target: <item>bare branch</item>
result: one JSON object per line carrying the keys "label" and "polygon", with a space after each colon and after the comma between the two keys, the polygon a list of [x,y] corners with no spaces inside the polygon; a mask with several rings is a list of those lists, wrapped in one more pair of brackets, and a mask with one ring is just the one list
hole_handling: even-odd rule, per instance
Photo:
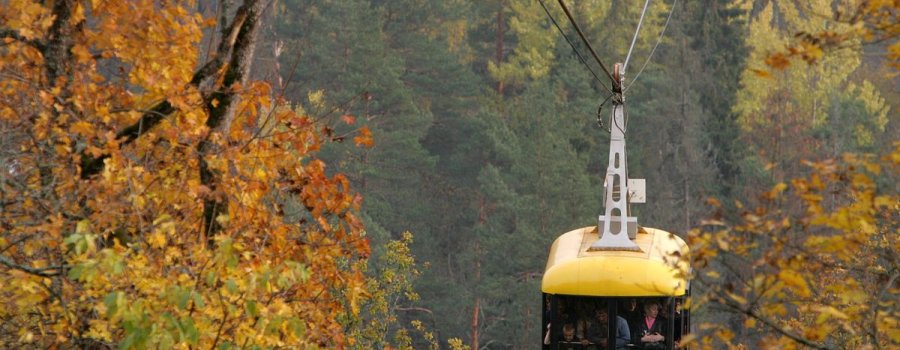
{"label": "bare branch", "polygon": [[0,28],[0,38],[9,38],[32,46],[41,51],[45,50],[45,44],[38,40],[34,40],[28,39],[20,35],[17,31],[7,28]]}
{"label": "bare branch", "polygon": [[2,253],[14,246],[31,238],[34,237],[34,234],[28,234],[20,237],[14,241],[9,243],[7,246],[2,249],[0,249],[0,253]]}
{"label": "bare branch", "polygon": [[814,349],[829,350],[834,348],[813,342],[786,329],[780,327],[773,321],[753,311],[753,309],[740,307],[742,306],[734,303],[725,298],[719,297],[714,297],[713,300],[718,304],[737,311],[761,322],[774,331],[785,336],[798,343]]}
{"label": "bare branch", "polygon": [[54,266],[42,268],[36,268],[28,266],[21,265],[3,255],[0,255],[0,263],[10,268],[26,272],[35,275],[43,277],[51,277],[55,276],[60,275],[65,266]]}

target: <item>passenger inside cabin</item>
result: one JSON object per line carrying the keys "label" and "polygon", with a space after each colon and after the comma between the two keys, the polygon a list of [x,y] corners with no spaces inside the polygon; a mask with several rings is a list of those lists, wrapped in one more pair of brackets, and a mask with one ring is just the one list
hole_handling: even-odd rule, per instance
{"label": "passenger inside cabin", "polygon": [[550,322],[546,325],[546,331],[544,339],[544,345],[551,345],[551,339],[556,339],[556,342],[577,342],[575,320],[571,306],[572,300],[568,300],[564,298],[557,298],[556,311],[554,316]]}
{"label": "passenger inside cabin", "polygon": [[576,330],[575,326],[573,324],[569,323],[563,326],[562,338],[560,339],[561,341],[570,342],[575,342],[576,340],[575,336]]}
{"label": "passenger inside cabin", "polygon": [[675,346],[677,349],[679,341],[681,341],[684,321],[682,310],[681,299],[675,299],[675,303],[674,330],[674,338]]}
{"label": "passenger inside cabin", "polygon": [[557,349],[564,350],[579,350],[583,349],[583,345],[576,337],[576,328],[574,324],[568,323],[563,326],[562,336],[558,345]]}
{"label": "passenger inside cabin", "polygon": [[[625,300],[620,308],[619,315],[626,319],[629,329],[636,333],[639,328],[639,324],[642,315],[640,306],[636,298],[630,298]],[[635,337],[633,333],[630,337],[632,342],[637,343],[639,342],[639,337]]]}
{"label": "passenger inside cabin", "polygon": [[[602,305],[595,310],[595,319],[588,331],[588,339],[590,343],[598,345],[600,349],[606,349],[608,345],[608,329],[609,325],[608,312],[606,306]],[[631,334],[626,319],[617,315],[616,320],[615,345],[615,349],[625,349],[627,344],[631,341]]]}
{"label": "passenger inside cabin", "polygon": [[594,322],[596,323],[593,318],[592,305],[586,302],[580,302],[577,312],[578,317],[576,321],[576,334],[575,334],[577,341],[584,345],[588,345],[590,343],[588,339],[588,330]]}
{"label": "passenger inside cabin", "polygon": [[641,348],[645,350],[658,350],[665,349],[665,339],[664,335],[667,329],[665,320],[659,316],[660,305],[654,301],[647,301],[644,306],[644,316],[640,323],[638,332]]}
{"label": "passenger inside cabin", "polygon": [[[579,341],[575,338],[576,329],[575,325],[571,323],[567,323],[562,327],[562,331],[557,340],[557,342],[562,343],[567,343],[570,345],[581,345]],[[551,334],[550,330],[551,326],[548,324],[547,328],[547,332],[544,338],[544,344],[549,346],[550,342]],[[560,349],[564,349],[561,346]]]}

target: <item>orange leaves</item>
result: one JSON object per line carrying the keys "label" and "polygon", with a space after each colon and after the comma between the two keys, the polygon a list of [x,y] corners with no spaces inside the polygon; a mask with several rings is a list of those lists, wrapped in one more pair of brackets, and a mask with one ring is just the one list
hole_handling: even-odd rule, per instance
{"label": "orange leaves", "polygon": [[70,132],[86,137],[93,135],[93,125],[86,121],[79,121],[74,123],[70,128]]}
{"label": "orange leaves", "polygon": [[372,134],[368,127],[364,126],[358,130],[358,135],[353,138],[354,143],[358,146],[362,146],[368,148],[374,147],[374,143],[372,138]]}
{"label": "orange leaves", "polygon": [[782,70],[786,68],[790,63],[787,56],[781,53],[774,53],[765,59],[765,63],[769,66],[773,68],[778,70]]}
{"label": "orange leaves", "polygon": [[75,45],[71,50],[74,57],[78,63],[88,63],[93,61],[93,56],[88,50],[88,48],[82,45]]}
{"label": "orange leaves", "polygon": [[12,0],[5,6],[0,8],[5,13],[12,15],[8,18],[4,18],[6,23],[3,25],[10,29],[15,30],[23,37],[28,40],[32,40],[40,38],[45,30],[51,26],[53,18],[48,9],[37,2],[28,0]]}
{"label": "orange leaves", "polygon": [[88,37],[98,50],[112,53],[114,57],[131,67],[129,75],[132,84],[142,87],[152,95],[159,97],[164,96],[186,84],[191,78],[198,56],[195,45],[201,38],[201,18],[187,15],[182,5],[170,4],[159,6],[150,0],[141,0],[129,2],[109,1],[94,1],[92,5],[94,13],[102,13],[94,29],[87,32]]}

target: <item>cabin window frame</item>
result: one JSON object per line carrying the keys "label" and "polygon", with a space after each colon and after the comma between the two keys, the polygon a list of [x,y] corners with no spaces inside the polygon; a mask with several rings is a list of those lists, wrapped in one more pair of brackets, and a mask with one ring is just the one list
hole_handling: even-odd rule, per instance
{"label": "cabin window frame", "polygon": [[[626,297],[562,295],[542,293],[541,305],[542,315],[540,341],[544,350],[555,350],[560,349],[560,340],[563,327],[556,318],[559,312],[559,306],[561,301],[567,302],[566,311],[571,312],[572,308],[569,304],[581,300],[593,303],[605,302],[608,316],[607,339],[613,340],[607,342],[607,347],[603,349],[598,346],[591,347],[578,345],[576,349],[616,350],[615,343],[617,327],[617,318],[619,314],[619,305],[631,299],[638,299],[638,310],[643,313],[644,300],[653,300],[661,304],[665,304],[665,308],[661,306],[660,313],[666,313],[667,330],[665,336],[665,345],[667,350],[673,350],[675,338],[675,319],[676,301],[680,301],[682,306],[681,317],[681,332],[679,339],[690,332],[690,311],[683,307],[685,299],[690,296],[690,288],[683,296],[642,296]],[[629,325],[630,346],[625,349],[640,349],[639,338],[635,337],[635,330]],[[550,338],[549,344],[543,344],[548,331]],[[548,316],[546,302],[550,302],[549,314]],[[588,314],[589,318],[594,316]]]}

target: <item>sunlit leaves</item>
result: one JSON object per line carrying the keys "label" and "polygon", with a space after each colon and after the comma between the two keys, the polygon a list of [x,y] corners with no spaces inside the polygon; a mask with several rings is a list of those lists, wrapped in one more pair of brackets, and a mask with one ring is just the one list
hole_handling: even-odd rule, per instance
{"label": "sunlit leaves", "polygon": [[12,28],[17,28],[20,35],[29,40],[41,37],[44,32],[52,23],[52,15],[48,9],[35,1],[29,0],[14,0],[9,2],[9,8],[18,9],[7,13],[14,14],[5,18],[7,25]]}
{"label": "sunlit leaves", "polygon": [[[316,120],[274,101],[268,85],[260,82],[213,88],[233,90],[238,100],[232,129],[210,135],[202,88],[189,83],[199,63],[201,30],[209,21],[192,12],[193,2],[121,1],[72,2],[71,19],[78,23],[67,36],[69,61],[54,82],[47,81],[48,62],[42,52],[52,20],[51,9],[33,0],[0,3],[0,29],[15,31],[17,40],[5,40],[0,46],[0,130],[11,147],[13,169],[1,168],[0,195],[0,253],[20,268],[0,267],[0,347],[35,348],[110,346],[118,348],[214,348],[344,346],[344,327],[338,321],[355,316],[369,296],[362,271],[370,250],[357,217],[359,199],[344,176],[326,173],[326,165],[312,154],[325,139]],[[173,108],[164,119],[127,144],[117,134],[163,100]],[[197,150],[202,139],[217,144],[217,151],[203,160],[223,177],[215,188],[203,184]],[[202,230],[203,203],[206,198],[224,198],[228,207],[215,218],[223,230],[213,233]],[[79,177],[84,156],[102,157],[102,170],[95,176]],[[359,144],[372,147],[372,133],[360,133]]]}
{"label": "sunlit leaves", "polygon": [[[768,335],[754,345],[763,348],[795,348],[802,345],[817,348],[838,348],[895,347],[898,343],[894,334],[900,331],[893,319],[898,312],[896,280],[900,274],[896,264],[899,242],[895,230],[899,198],[889,187],[880,187],[876,179],[896,179],[900,164],[896,161],[900,148],[896,144],[893,150],[879,159],[869,155],[845,155],[841,162],[828,161],[806,164],[813,171],[807,176],[795,179],[788,185],[781,183],[761,195],[761,206],[744,213],[740,219],[725,225],[721,223],[692,231],[689,238],[692,249],[695,282],[702,284],[705,293],[697,297],[698,304],[710,303],[723,306],[743,318],[744,326]],[[702,324],[696,341],[704,348],[732,343],[731,335],[720,324]],[[789,212],[795,203],[801,207]],[[871,323],[882,318],[889,321]],[[726,227],[724,231],[711,228]]]}

